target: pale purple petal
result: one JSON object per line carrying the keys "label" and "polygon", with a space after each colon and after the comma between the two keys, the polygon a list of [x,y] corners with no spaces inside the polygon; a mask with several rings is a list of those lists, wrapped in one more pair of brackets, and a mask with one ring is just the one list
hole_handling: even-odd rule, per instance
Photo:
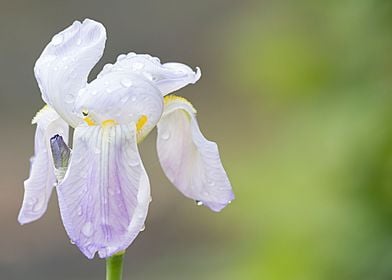
{"label": "pale purple petal", "polygon": [[150,190],[149,181],[138,152],[136,140],[136,133],[135,124],[130,125],[100,126],[80,126],[75,129],[74,140],[74,146],[68,171],[64,179],[57,188],[61,214],[65,228],[70,238],[88,258],[93,258],[97,251],[101,258],[105,258],[127,248],[143,228],[147,213],[150,200]]}
{"label": "pale purple petal", "polygon": [[33,120],[33,123],[37,123],[37,126],[35,136],[35,150],[34,155],[31,159],[30,176],[24,183],[25,192],[21,209],[18,218],[19,223],[24,224],[37,220],[44,214],[47,208],[48,202],[52,192],[53,187],[56,181],[53,162],[51,154],[50,143],[50,139],[53,135],[60,134],[66,142],[68,138],[68,126],[51,107],[46,106],[39,112]]}
{"label": "pale purple petal", "polygon": [[43,100],[54,108],[60,115],[63,119],[75,127],[81,121],[73,112],[74,101],[79,90],[86,85],[89,73],[94,66],[103,54],[106,38],[106,32],[103,25],[93,20],[86,19],[81,23],[77,20],[70,26],[53,37],[51,41],[46,47],[37,61],[34,70],[37,81],[42,93]]}
{"label": "pale purple petal", "polygon": [[201,78],[201,72],[198,67],[195,71],[185,64],[175,62],[163,63],[162,65],[159,59],[146,54],[140,54],[130,53],[126,55],[124,54],[118,56],[117,61],[114,65],[110,64],[106,65],[98,77],[100,77],[112,72],[121,72],[137,74],[141,75],[153,83],[161,91],[162,95],[166,95],[179,89],[187,85],[196,83]]}
{"label": "pale purple petal", "polygon": [[186,196],[205,205],[214,211],[220,211],[229,203],[234,199],[231,185],[221,162],[217,145],[213,142],[207,140],[202,134],[199,128],[195,115],[196,111],[190,103],[183,98],[168,95],[165,99],[165,107],[163,115],[157,126],[158,130],[157,149],[160,162],[163,169],[166,175],[173,184]]}

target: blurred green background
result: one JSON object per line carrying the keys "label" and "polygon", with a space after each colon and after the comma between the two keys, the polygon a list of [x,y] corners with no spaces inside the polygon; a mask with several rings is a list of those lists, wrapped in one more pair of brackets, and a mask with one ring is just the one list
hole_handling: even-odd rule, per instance
{"label": "blurred green background", "polygon": [[205,135],[219,144],[222,158],[236,193],[236,200],[218,215],[181,196],[163,175],[156,154],[154,133],[141,145],[142,157],[151,180],[153,198],[145,230],[129,248],[126,259],[125,279],[191,279],[344,280],[371,280],[392,279],[392,103],[391,81],[392,59],[392,1],[383,0],[307,1],[273,0],[125,1],[66,1],[44,0],[37,1],[1,0],[0,19],[0,97],[1,153],[0,166],[0,279],[59,280],[104,279],[104,260],[88,261],[69,241],[61,224],[55,193],[45,216],[37,222],[21,227],[16,221],[23,194],[23,180],[28,176],[29,158],[33,151],[34,127],[30,125],[31,118],[43,104],[32,71],[35,61],[50,38],[74,20],[89,17],[103,22],[107,28],[108,39],[104,56],[93,72],[92,79],[105,63],[114,61],[118,54],[133,51],[158,56],[163,61],[179,61],[202,68],[203,76],[198,83],[176,93],[190,100],[198,110],[199,124]]}

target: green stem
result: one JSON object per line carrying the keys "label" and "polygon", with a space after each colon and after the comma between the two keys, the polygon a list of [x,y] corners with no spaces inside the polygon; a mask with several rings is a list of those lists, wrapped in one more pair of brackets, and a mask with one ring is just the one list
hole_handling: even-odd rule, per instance
{"label": "green stem", "polygon": [[123,263],[123,259],[125,252],[125,251],[116,254],[106,259],[106,280],[122,280]]}

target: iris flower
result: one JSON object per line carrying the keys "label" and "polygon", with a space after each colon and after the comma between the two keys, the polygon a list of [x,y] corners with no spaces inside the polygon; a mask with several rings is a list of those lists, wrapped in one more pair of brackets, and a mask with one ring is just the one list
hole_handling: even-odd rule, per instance
{"label": "iris flower", "polygon": [[[34,117],[32,123],[37,124],[35,136],[35,153],[31,161],[30,177],[24,183],[25,190],[23,202],[18,219],[23,224],[39,219],[45,212],[53,188],[56,187],[63,224],[70,238],[88,258],[93,258],[97,251],[101,258],[106,258],[126,249],[143,229],[151,199],[149,180],[138,151],[138,144],[157,126],[157,151],[163,171],[174,186],[187,197],[215,211],[223,209],[234,197],[228,177],[221,163],[217,145],[204,137],[199,128],[196,118],[196,110],[187,99],[170,94],[186,85],[195,83],[201,77],[200,68],[195,71],[181,63],[161,63],[159,59],[151,56],[132,53],[119,55],[115,63],[106,65],[94,81],[88,82],[89,72],[102,56],[106,39],[106,32],[103,25],[87,18],[82,22],[76,21],[70,26],[53,37],[35,64],[34,72],[46,106]],[[60,136],[68,142],[69,126],[74,128],[73,145],[68,168],[56,168],[52,157],[50,140],[54,141]]]}

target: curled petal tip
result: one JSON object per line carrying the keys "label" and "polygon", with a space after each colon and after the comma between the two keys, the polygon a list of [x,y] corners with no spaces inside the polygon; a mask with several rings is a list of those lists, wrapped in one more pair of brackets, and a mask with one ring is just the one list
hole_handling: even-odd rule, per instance
{"label": "curled petal tip", "polygon": [[200,67],[196,67],[196,71],[193,83],[196,83],[201,77],[201,71]]}

